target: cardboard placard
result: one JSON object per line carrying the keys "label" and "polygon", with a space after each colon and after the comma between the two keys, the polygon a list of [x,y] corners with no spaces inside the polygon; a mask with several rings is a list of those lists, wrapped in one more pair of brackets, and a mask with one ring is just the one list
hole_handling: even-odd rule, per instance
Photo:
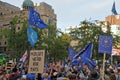
{"label": "cardboard placard", "polygon": [[28,73],[43,73],[44,65],[44,60],[45,50],[31,50],[30,53],[29,64]]}

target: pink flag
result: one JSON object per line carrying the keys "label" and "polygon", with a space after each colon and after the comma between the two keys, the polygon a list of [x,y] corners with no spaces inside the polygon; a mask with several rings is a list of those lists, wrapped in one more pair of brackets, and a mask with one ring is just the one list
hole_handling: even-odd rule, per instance
{"label": "pink flag", "polygon": [[120,56],[120,50],[116,49],[112,49],[112,55]]}
{"label": "pink flag", "polygon": [[25,62],[26,59],[28,55],[27,53],[27,49],[24,54],[20,59],[21,62]]}

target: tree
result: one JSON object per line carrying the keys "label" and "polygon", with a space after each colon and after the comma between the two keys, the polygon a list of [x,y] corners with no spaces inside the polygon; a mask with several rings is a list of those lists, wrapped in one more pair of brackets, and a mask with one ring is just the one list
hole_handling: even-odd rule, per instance
{"label": "tree", "polygon": [[68,34],[64,33],[66,34],[62,34],[61,37],[62,41],[67,43],[67,47],[68,46],[72,39],[71,38]]}
{"label": "tree", "polygon": [[70,43],[71,39],[71,37],[70,36],[66,34],[61,34],[63,35],[59,36],[56,38],[54,48],[55,54],[53,54],[56,60],[65,60],[67,58],[68,54],[68,47]]}
{"label": "tree", "polygon": [[20,22],[19,24],[20,18],[21,17],[17,17],[13,18],[13,20],[11,22],[11,24],[8,35],[8,47],[7,45],[8,50],[9,50],[13,51],[11,53],[12,58],[13,56],[18,59],[19,59],[25,51],[25,50],[29,50],[30,49],[30,45],[27,40],[27,29],[28,23],[27,25],[27,20],[23,22],[22,26],[19,27],[22,28],[18,31],[16,30],[18,25],[22,24]]}
{"label": "tree", "polygon": [[99,35],[112,35],[110,31],[110,27],[106,27],[108,28],[108,31],[105,33],[103,32],[101,26],[103,26],[104,25],[105,26],[102,22],[100,25],[97,25],[97,23],[93,23],[89,21],[86,21],[86,20],[82,22],[81,21],[80,28],[76,29],[73,29],[70,33],[70,35],[76,39],[80,40],[79,41],[79,43],[77,47],[75,48],[78,49],[79,47],[79,50],[84,48],[84,46],[91,42],[93,42],[93,58],[97,59],[99,59],[97,58],[101,56],[102,58],[102,56],[98,54],[98,47],[99,39]]}
{"label": "tree", "polygon": [[[33,27],[33,28],[37,33],[38,37],[38,41],[33,48],[39,50],[45,49],[43,50],[45,50],[45,54],[46,58],[45,57],[46,61],[48,57],[50,57],[55,60],[62,60],[66,58],[67,52],[67,45],[69,44],[68,40],[69,42],[69,39],[67,35],[64,36],[67,37],[67,41],[65,40],[62,39],[64,38],[60,38],[62,37],[56,34],[58,33],[58,32],[55,26],[51,25],[47,25],[49,26],[45,29],[40,29]],[[63,37],[63,34],[62,36]]]}
{"label": "tree", "polygon": [[[67,48],[68,46],[67,45],[69,44],[68,39],[69,40],[67,35],[63,34],[61,36],[57,35],[58,33],[58,31],[55,26],[49,25],[48,26],[48,36],[43,38],[44,42],[47,46],[46,48],[47,52],[47,56],[50,57],[55,60],[64,60],[66,58],[67,54]],[[63,35],[65,35],[66,36],[68,40],[67,41],[65,40],[63,40]]]}
{"label": "tree", "polygon": [[65,59],[67,54],[67,48],[70,40],[68,36],[65,33],[64,36],[65,36],[64,38],[62,34],[62,37],[58,36],[57,33],[56,27],[52,25],[48,25],[48,28],[46,29],[41,29],[35,28],[35,27],[30,25],[36,32],[38,36],[38,42],[34,45],[36,46],[32,47],[31,46],[27,40],[27,29],[28,25],[27,20],[23,21],[23,25],[19,27],[21,27],[22,28],[18,31],[16,31],[18,25],[22,24],[18,22],[22,21],[21,20],[21,18],[19,17],[15,17],[11,22],[11,24],[8,36],[8,49],[12,51],[12,55],[13,55],[18,58],[22,56],[22,55],[25,51],[26,50],[36,49],[37,50],[43,50],[44,48],[45,52],[46,58],[50,56],[51,57],[55,59],[56,60],[58,60]]}
{"label": "tree", "polygon": [[9,30],[5,28],[6,29],[1,29],[0,32],[0,42],[4,37],[4,39],[7,38]]}
{"label": "tree", "polygon": [[[6,28],[2,29],[0,31],[0,47],[2,45],[4,47],[4,52],[2,51],[0,51],[1,52],[5,53],[6,49],[7,50],[5,46],[7,45],[7,39],[9,30]],[[2,44],[2,43],[3,43],[4,44]]]}

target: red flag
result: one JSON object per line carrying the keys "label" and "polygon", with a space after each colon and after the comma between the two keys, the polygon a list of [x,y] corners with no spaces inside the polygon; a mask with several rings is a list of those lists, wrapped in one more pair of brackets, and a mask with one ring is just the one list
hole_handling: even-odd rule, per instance
{"label": "red flag", "polygon": [[116,49],[112,49],[112,55],[120,56],[120,50]]}

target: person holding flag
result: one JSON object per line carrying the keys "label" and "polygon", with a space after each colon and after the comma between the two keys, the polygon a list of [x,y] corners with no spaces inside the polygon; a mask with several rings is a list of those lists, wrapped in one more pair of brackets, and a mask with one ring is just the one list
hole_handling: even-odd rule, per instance
{"label": "person holding flag", "polygon": [[[76,63],[78,65],[78,63],[80,63],[80,60],[83,67],[83,64],[87,64],[89,68],[93,68],[96,67],[96,63],[91,58],[92,57],[92,48],[93,48],[93,43],[92,42],[90,43],[87,46],[85,46],[86,47],[79,51],[73,58],[73,61],[72,62],[74,64]],[[79,62],[78,61],[79,61]],[[77,62],[78,62],[78,63]]]}

